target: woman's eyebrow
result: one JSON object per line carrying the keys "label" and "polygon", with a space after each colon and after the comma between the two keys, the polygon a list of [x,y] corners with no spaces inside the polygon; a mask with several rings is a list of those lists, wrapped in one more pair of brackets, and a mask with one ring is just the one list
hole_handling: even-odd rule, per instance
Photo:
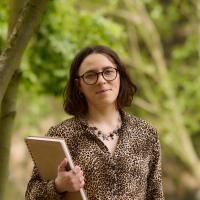
{"label": "woman's eyebrow", "polygon": [[[97,72],[99,70],[92,69],[87,71],[84,73],[91,72]],[[109,68],[115,68],[112,66],[106,66],[100,69],[103,70]]]}

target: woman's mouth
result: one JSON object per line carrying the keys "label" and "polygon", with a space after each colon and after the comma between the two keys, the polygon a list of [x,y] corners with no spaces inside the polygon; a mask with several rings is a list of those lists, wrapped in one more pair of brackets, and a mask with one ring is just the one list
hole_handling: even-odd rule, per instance
{"label": "woman's mouth", "polygon": [[112,90],[110,89],[104,89],[97,91],[96,94],[100,94],[105,93],[108,91]]}

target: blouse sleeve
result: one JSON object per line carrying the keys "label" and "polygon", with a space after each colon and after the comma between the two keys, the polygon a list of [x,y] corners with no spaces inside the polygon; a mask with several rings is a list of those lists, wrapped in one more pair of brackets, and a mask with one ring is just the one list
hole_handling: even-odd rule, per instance
{"label": "blouse sleeve", "polygon": [[153,137],[152,144],[152,157],[149,164],[149,174],[147,182],[147,195],[146,200],[164,200],[164,196],[163,192],[162,181],[161,162],[161,151],[160,144],[157,132],[155,129],[152,132]]}
{"label": "blouse sleeve", "polygon": [[[55,188],[54,180],[46,181],[42,180],[42,179],[39,174],[38,170],[36,166],[34,166],[31,178],[28,183],[27,188],[25,195],[25,200],[37,200],[41,199],[46,200],[60,200],[63,195],[58,193]],[[51,128],[50,128],[47,134],[48,135],[53,135],[54,131],[55,131],[53,127]]]}

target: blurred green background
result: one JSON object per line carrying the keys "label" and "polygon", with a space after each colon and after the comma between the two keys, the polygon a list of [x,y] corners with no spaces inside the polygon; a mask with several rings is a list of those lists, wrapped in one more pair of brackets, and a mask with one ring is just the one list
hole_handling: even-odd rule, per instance
{"label": "blurred green background", "polygon": [[[171,1],[155,0],[96,0],[92,1],[64,0],[49,1],[49,3],[37,32],[32,39],[25,53],[21,64],[22,76],[18,95],[17,112],[12,137],[8,183],[6,193],[6,200],[23,200],[27,183],[30,177],[33,165],[23,140],[27,135],[44,135],[50,127],[69,117],[64,112],[62,108],[62,94],[68,75],[70,63],[74,56],[81,48],[91,44],[100,44],[107,45],[114,49],[126,64],[133,81],[138,87],[138,92],[134,99],[131,107],[127,109],[128,112],[150,121],[159,131],[162,148],[163,181],[166,200],[200,200],[200,58],[200,0],[175,0]],[[0,0],[0,51],[2,51],[6,41],[9,11],[7,1]]]}

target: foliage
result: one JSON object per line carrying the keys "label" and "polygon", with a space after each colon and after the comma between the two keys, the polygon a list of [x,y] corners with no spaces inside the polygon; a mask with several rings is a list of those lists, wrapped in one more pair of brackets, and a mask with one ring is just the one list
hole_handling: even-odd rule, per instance
{"label": "foliage", "polygon": [[73,7],[72,1],[58,0],[50,3],[43,19],[42,26],[40,27],[38,32],[31,44],[24,62],[22,68],[24,71],[23,78],[27,88],[33,87],[33,85],[39,85],[38,89],[40,92],[49,93],[56,95],[61,95],[65,85],[69,70],[70,63],[75,53],[81,48],[93,44],[103,44],[111,46],[115,49],[121,49],[120,52],[124,53],[120,46],[121,42],[125,41],[127,37],[123,34],[124,32],[123,27],[107,19],[99,13],[80,12]]}
{"label": "foliage", "polygon": [[[30,105],[36,106],[31,108],[33,115],[40,117],[47,116],[48,111],[45,107],[45,101],[40,99],[40,95],[47,94],[61,96],[68,77],[70,63],[76,52],[81,48],[91,44],[104,44],[109,46],[118,52],[121,58],[129,60],[128,69],[132,78],[139,88],[134,104],[128,111],[145,118],[149,118],[162,132],[161,136],[164,146],[163,151],[166,159],[172,154],[177,155],[176,148],[182,149],[179,138],[173,137],[178,129],[174,124],[174,120],[172,117],[172,106],[161,84],[162,81],[152,54],[155,50],[147,45],[141,32],[136,25],[116,16],[121,10],[128,10],[125,2],[131,2],[128,0],[112,0],[92,1],[86,0],[81,5],[79,1],[65,0],[58,0],[50,2],[38,31],[25,54],[22,64],[23,75],[20,93],[31,92],[32,101]],[[193,143],[198,155],[200,155],[199,143],[200,103],[200,95],[199,91],[200,85],[200,64],[198,52],[199,35],[198,34],[198,23],[197,9],[194,1],[179,0],[173,1],[149,0],[133,1],[142,3],[145,7],[149,16],[155,27],[160,39],[167,70],[171,85],[167,85],[165,89],[174,94],[175,100],[174,109],[178,108],[181,112],[181,119]],[[7,26],[6,4],[0,1],[0,51],[4,44]],[[129,32],[130,26],[132,30],[131,34],[136,36],[137,52],[139,55],[133,54]],[[27,121],[23,121],[27,124],[35,123],[34,116]],[[140,60],[140,65],[136,66],[134,65],[136,59]],[[153,39],[154,35],[148,35],[148,40]],[[179,161],[180,166],[185,164]],[[42,107],[37,107],[37,103]],[[116,15],[110,15],[114,12]],[[35,100],[36,104],[32,104]],[[170,148],[174,145],[174,149]]]}
{"label": "foliage", "polygon": [[196,112],[200,107],[200,95],[198,91],[200,86],[200,78],[198,75],[200,72],[200,61],[198,55],[198,48],[199,38],[197,29],[198,25],[197,10],[194,4],[190,1],[183,1],[165,2],[162,4],[158,1],[146,0],[146,5],[153,20],[161,35],[162,41],[164,46],[165,54],[167,58],[168,65],[170,69],[170,75],[174,85],[177,94],[178,101],[183,111],[183,115],[186,115],[185,122],[190,131],[191,134],[195,134],[199,132],[200,113]]}
{"label": "foliage", "polygon": [[1,52],[5,44],[7,32],[7,25],[8,27],[7,22],[8,18],[7,13],[7,5],[5,1],[0,1],[0,52]]}
{"label": "foliage", "polygon": [[[172,87],[166,88],[169,90],[173,89],[172,93],[175,95],[177,105],[181,112],[181,116],[187,129],[189,134],[194,135],[198,134],[199,132],[200,113],[198,111],[200,108],[200,95],[198,91],[200,87],[199,77],[200,67],[200,63],[198,55],[198,45],[199,41],[198,28],[198,19],[196,6],[194,2],[182,1],[165,1],[165,2],[158,0],[142,0],[152,21],[155,25],[160,37],[168,72],[169,77]],[[141,107],[131,107],[130,111],[144,117],[145,116],[151,119],[162,132],[164,142],[170,146],[172,141],[174,138],[175,127],[171,123],[170,115],[172,115],[170,103],[166,96],[166,91],[162,88],[160,84],[162,81],[154,61],[150,53],[155,49],[147,47],[142,37],[141,33],[134,24],[129,23],[128,26],[125,21],[118,18],[114,18],[110,17],[109,20],[116,22],[126,30],[127,27],[132,25],[135,29],[137,36],[139,49],[139,53],[141,57],[142,65],[130,68],[131,76],[138,86],[139,90],[138,95],[142,97],[142,99],[146,101],[147,106],[141,110]],[[123,1],[114,1],[114,3],[102,1],[97,1],[93,4],[86,0],[85,6],[82,6],[82,9],[98,11],[100,8],[103,14],[105,11],[110,12],[119,13],[122,9],[127,10],[123,2],[131,2],[127,0]],[[126,43],[121,44],[122,47],[128,49],[127,53],[130,60],[136,59],[135,55],[131,53],[130,42],[128,39]],[[149,112],[149,109],[153,111],[154,105],[156,112]],[[173,151],[168,149],[167,153],[174,153]],[[170,122],[172,126],[168,126]],[[136,0],[135,3],[140,2]],[[152,34],[150,37],[154,37]],[[198,147],[196,150],[199,151]]]}

